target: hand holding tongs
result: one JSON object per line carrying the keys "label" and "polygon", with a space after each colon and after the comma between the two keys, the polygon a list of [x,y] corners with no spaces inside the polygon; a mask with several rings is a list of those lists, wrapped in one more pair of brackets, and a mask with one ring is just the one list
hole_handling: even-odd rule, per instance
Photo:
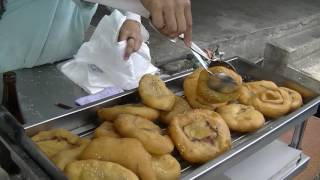
{"label": "hand holding tongs", "polygon": [[[218,58],[214,59],[209,58],[207,54],[199,47],[193,42],[191,42],[191,46],[189,47],[196,58],[200,63],[205,70],[209,73],[208,86],[210,89],[218,91],[222,93],[229,93],[233,92],[238,89],[238,85],[235,81],[234,79],[224,73],[213,73],[208,69],[208,65],[207,64],[202,58],[203,57],[210,62],[219,62],[218,64],[225,67],[229,68],[235,71],[235,70],[234,66],[224,61],[219,60]],[[183,40],[183,34],[181,34],[178,38],[172,39],[169,40],[176,43],[177,39]],[[160,33],[153,25],[151,22],[150,25],[156,32]]]}

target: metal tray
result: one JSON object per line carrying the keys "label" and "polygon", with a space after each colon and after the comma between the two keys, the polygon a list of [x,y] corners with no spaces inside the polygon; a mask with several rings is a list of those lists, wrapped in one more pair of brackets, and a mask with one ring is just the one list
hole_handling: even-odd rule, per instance
{"label": "metal tray", "polygon": [[[208,162],[200,166],[190,165],[177,156],[183,168],[181,179],[211,179],[215,176],[225,171],[225,170],[271,142],[284,132],[305,120],[316,113],[320,100],[320,82],[306,76],[298,72],[291,72],[289,77],[284,77],[271,71],[266,70],[261,67],[246,61],[238,57],[227,60],[236,67],[239,74],[243,77],[245,81],[260,80],[269,80],[273,81],[279,85],[288,87],[297,90],[303,95],[304,101],[304,105],[297,110],[274,121],[268,121],[265,126],[256,132],[243,135],[235,134],[232,135],[233,141],[231,150]],[[90,135],[99,124],[96,114],[96,110],[103,107],[132,102],[139,102],[139,97],[135,88],[134,89],[100,101],[70,111],[63,115],[50,119],[44,121],[40,123],[24,127],[28,136],[31,136],[40,131],[47,130],[54,128],[64,128],[73,132],[81,136],[85,136]],[[182,85],[184,78],[192,72],[191,70],[181,73],[179,73],[165,80],[168,87],[173,91],[178,94],[182,92]],[[34,153],[42,154],[38,149],[29,149]],[[51,168],[56,168],[52,166]]]}

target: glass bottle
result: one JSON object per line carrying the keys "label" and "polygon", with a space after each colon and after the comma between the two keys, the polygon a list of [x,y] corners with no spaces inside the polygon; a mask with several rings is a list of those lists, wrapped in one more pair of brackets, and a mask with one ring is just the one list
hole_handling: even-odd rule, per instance
{"label": "glass bottle", "polygon": [[2,105],[22,124],[24,124],[25,123],[20,106],[18,99],[18,96],[16,88],[16,76],[15,72],[10,71],[3,74],[3,90]]}

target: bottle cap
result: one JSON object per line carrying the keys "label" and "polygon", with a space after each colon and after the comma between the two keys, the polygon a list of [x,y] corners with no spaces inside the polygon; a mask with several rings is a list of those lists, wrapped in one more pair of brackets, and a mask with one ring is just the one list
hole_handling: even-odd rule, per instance
{"label": "bottle cap", "polygon": [[3,75],[3,79],[4,83],[7,82],[16,82],[16,73],[12,71],[8,71],[10,72],[5,72]]}

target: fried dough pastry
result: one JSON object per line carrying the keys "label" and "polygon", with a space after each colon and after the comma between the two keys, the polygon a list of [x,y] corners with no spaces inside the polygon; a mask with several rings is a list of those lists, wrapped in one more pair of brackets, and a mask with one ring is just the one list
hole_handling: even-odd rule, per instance
{"label": "fried dough pastry", "polygon": [[51,159],[56,166],[63,171],[67,164],[72,163],[70,162],[76,161],[82,152],[86,147],[89,144],[90,140],[88,139],[80,139],[78,145],[74,145],[72,148],[63,150],[58,153],[51,158]]}
{"label": "fried dough pastry", "polygon": [[259,111],[266,116],[274,119],[282,116],[288,113],[290,109],[292,100],[287,91],[284,90],[280,88],[273,90],[269,89],[265,91],[261,92],[256,95],[252,97],[252,106],[253,106]]}
{"label": "fried dough pastry", "polygon": [[157,179],[158,180],[178,180],[180,176],[180,174],[181,168],[179,163],[174,157],[169,154],[164,154],[166,155],[159,155],[161,156],[153,155],[152,158],[152,167],[156,175]]}
{"label": "fried dough pastry", "polygon": [[219,114],[209,110],[200,109],[196,109],[186,113],[175,116],[169,127],[169,132],[172,139],[178,150],[184,159],[191,163],[204,163],[216,157],[231,148],[231,141],[230,132],[228,127]]}
{"label": "fried dough pastry", "polygon": [[138,115],[152,121],[156,120],[159,116],[159,112],[156,110],[152,108],[145,106],[141,104],[126,104],[124,105],[118,105],[108,108],[103,108],[99,110],[98,111],[98,117],[102,120],[113,122],[117,117],[120,114],[129,114]]}
{"label": "fried dough pastry", "polygon": [[154,75],[146,74],[140,79],[138,90],[143,103],[150,107],[160,110],[169,111],[171,110],[175,102],[175,96],[172,91],[167,88],[165,84],[158,76]]}
{"label": "fried dough pastry", "polygon": [[171,111],[164,111],[160,112],[160,118],[159,118],[161,122],[166,124],[170,124],[170,123],[175,115],[184,113],[192,109],[188,103],[185,99],[179,96],[176,96],[175,104],[174,105]]}
{"label": "fried dough pastry", "polygon": [[138,178],[133,172],[126,168],[116,163],[104,161],[95,160],[91,159],[93,160],[86,160],[76,161],[69,164],[66,168],[65,173],[69,180],[139,180]]}
{"label": "fried dough pastry", "polygon": [[252,106],[248,106],[240,104],[228,104],[230,105],[223,106],[216,109],[216,110],[227,124],[229,128],[233,131],[242,133],[251,132],[255,131],[263,126],[265,121],[263,114],[256,110]]}
{"label": "fried dough pastry", "polygon": [[200,96],[206,99],[207,102],[214,103],[223,103],[228,101],[235,100],[239,97],[240,93],[240,88],[242,84],[242,77],[233,71],[225,67],[221,66],[215,66],[208,69],[214,73],[224,73],[234,79],[238,86],[238,88],[236,91],[229,93],[223,93],[213,90],[209,87],[208,86],[209,74],[206,70],[202,70],[200,73],[198,81],[197,91]]}
{"label": "fried dough pastry", "polygon": [[62,129],[52,129],[54,130],[46,131],[42,131],[40,132],[36,135],[32,137],[32,139],[40,149],[43,152],[50,158],[56,154],[63,150],[69,149],[76,145],[80,139],[80,137],[66,130]]}
{"label": "fried dough pastry", "polygon": [[251,105],[251,98],[255,95],[268,89],[274,90],[278,88],[278,87],[275,83],[271,81],[261,80],[262,81],[257,81],[245,83],[242,86],[240,90],[240,96],[238,99],[238,100],[241,104],[250,105]]}
{"label": "fried dough pastry", "polygon": [[92,140],[91,142],[85,149],[79,158],[85,160],[90,159],[94,159],[113,162],[121,165],[133,171],[137,176],[143,180],[156,180],[155,174],[152,168],[151,156],[144,148],[140,141],[136,139],[130,138],[117,138],[105,137],[101,137]]}
{"label": "fried dough pastry", "polygon": [[242,86],[241,90],[241,94],[238,100],[242,104],[251,105],[260,112],[267,117],[272,118],[277,118],[284,115],[289,112],[291,106],[292,100],[288,92],[284,89],[279,87],[274,83],[270,81],[266,81],[258,81],[246,83]]}
{"label": "fried dough pastry", "polygon": [[202,72],[202,67],[198,69],[194,70],[192,74],[186,77],[183,84],[184,94],[185,95],[187,100],[191,106],[193,108],[206,109],[213,110],[220,106],[227,104],[225,103],[210,103],[205,101],[202,97],[198,95],[197,90],[198,80],[201,70]]}
{"label": "fried dough pastry", "polygon": [[146,150],[150,153],[160,155],[170,153],[174,148],[174,146],[169,136],[165,135],[161,135],[161,128],[154,124],[154,123],[143,118],[138,116],[127,114],[122,114],[118,116],[119,117],[115,120],[114,125],[114,126],[121,136],[129,138],[135,138],[139,140],[143,145]]}
{"label": "fried dough pastry", "polygon": [[287,92],[291,98],[290,112],[291,111],[293,111],[297,109],[302,106],[303,102],[302,96],[297,91],[284,87],[279,87],[282,89],[286,91],[287,91]]}
{"label": "fried dough pastry", "polygon": [[72,146],[72,145],[65,141],[57,140],[48,140],[44,141],[36,142],[36,144],[39,148],[46,156],[50,158],[59,152],[66,149],[70,149]]}
{"label": "fried dough pastry", "polygon": [[106,121],[105,122],[101,124],[98,128],[95,129],[94,134],[94,138],[102,137],[105,136],[109,137],[120,138],[120,136],[116,131],[114,128],[114,127],[113,123]]}

